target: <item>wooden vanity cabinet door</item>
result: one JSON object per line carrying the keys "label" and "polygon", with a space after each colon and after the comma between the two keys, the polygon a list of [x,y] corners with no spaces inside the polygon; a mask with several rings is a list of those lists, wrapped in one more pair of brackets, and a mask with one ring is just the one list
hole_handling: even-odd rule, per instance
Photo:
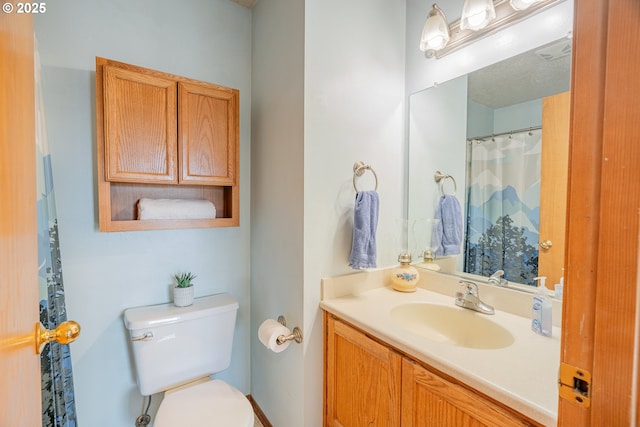
{"label": "wooden vanity cabinet door", "polygon": [[180,162],[180,182],[208,185],[236,185],[237,151],[239,132],[238,122],[239,112],[239,91],[204,83],[178,82],[178,124],[179,134],[178,143]]}
{"label": "wooden vanity cabinet door", "polygon": [[326,314],[326,365],[325,410],[324,427],[400,427],[401,362],[402,358],[400,354],[368,337],[344,323]]}
{"label": "wooden vanity cabinet door", "polygon": [[496,427],[537,426],[530,422],[466,388],[444,379],[408,358],[404,358],[402,369],[402,427]]}
{"label": "wooden vanity cabinet door", "polygon": [[104,70],[104,124],[105,180],[115,182],[161,183],[177,183],[177,87],[175,81],[156,75],[105,65]]}

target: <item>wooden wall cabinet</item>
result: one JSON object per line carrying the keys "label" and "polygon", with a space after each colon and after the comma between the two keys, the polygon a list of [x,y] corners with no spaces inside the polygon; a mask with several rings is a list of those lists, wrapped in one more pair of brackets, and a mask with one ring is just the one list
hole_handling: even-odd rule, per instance
{"label": "wooden wall cabinet", "polygon": [[[202,82],[102,58],[96,58],[96,89],[99,220],[101,231],[124,231],[158,229],[239,226],[239,90]],[[216,210],[216,219],[180,220],[148,220],[140,221],[136,219],[136,203],[141,198],[205,199],[214,203]]]}
{"label": "wooden wall cabinet", "polygon": [[499,404],[451,378],[447,378],[424,364],[416,361],[391,347],[368,336],[363,332],[325,312],[325,427],[359,427],[365,425],[371,427],[473,427],[540,426],[528,418]]}

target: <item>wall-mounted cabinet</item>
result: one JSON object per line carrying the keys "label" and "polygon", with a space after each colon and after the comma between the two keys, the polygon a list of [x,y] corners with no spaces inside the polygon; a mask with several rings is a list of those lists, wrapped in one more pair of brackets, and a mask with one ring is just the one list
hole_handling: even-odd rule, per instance
{"label": "wall-mounted cabinet", "polygon": [[[237,226],[239,221],[239,90],[228,88],[102,58],[96,58],[96,88],[99,219],[100,231],[119,231]],[[212,202],[216,209],[216,218],[204,219],[137,219],[137,203],[141,198],[158,199],[203,199]]]}
{"label": "wall-mounted cabinet", "polygon": [[[239,222],[239,90],[232,89],[102,58],[96,58],[96,91],[98,183],[99,215],[100,231],[118,231],[222,227],[237,226]],[[216,217],[207,219],[152,219],[138,220],[137,205],[142,198],[156,199],[209,200],[216,208]]]}

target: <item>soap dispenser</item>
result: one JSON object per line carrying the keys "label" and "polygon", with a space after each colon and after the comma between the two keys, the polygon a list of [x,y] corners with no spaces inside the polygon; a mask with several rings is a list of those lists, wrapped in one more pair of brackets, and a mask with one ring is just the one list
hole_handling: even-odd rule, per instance
{"label": "soap dispenser", "polygon": [[559,300],[562,300],[563,296],[564,280],[564,267],[562,270],[562,276],[561,276],[558,284],[555,284],[554,288],[555,294],[554,292],[554,297]]}
{"label": "soap dispenser", "polygon": [[532,322],[531,327],[534,332],[540,335],[548,337],[552,337],[552,303],[545,284],[546,277],[544,276],[534,278],[539,281],[537,293],[533,298],[532,313]]}
{"label": "soap dispenser", "polygon": [[419,279],[419,274],[416,268],[411,265],[411,254],[407,252],[401,252],[398,258],[400,265],[391,271],[391,279],[394,290],[402,292],[416,292],[416,285]]}

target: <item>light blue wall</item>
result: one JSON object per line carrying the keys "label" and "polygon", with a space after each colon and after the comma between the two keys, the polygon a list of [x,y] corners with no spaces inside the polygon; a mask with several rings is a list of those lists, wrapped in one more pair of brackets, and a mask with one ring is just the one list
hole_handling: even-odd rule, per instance
{"label": "light blue wall", "polygon": [[[378,175],[381,204],[378,228],[378,264],[383,267],[395,263],[390,242],[396,235],[395,220],[403,217],[404,123],[404,0],[357,0],[346,2],[338,0],[261,0],[254,9],[252,187],[252,330],[266,318],[284,314],[291,326],[302,326],[304,342],[278,354],[270,353],[254,339],[252,354],[252,394],[271,422],[278,427],[320,426],[322,422],[323,351],[322,318],[319,308],[321,278],[352,271],[347,265],[351,246],[354,191],[352,180],[352,166],[358,159],[372,165]],[[360,184],[372,188],[373,183],[365,178]]]}
{"label": "light blue wall", "polygon": [[467,129],[466,136],[467,138],[486,135],[494,133],[494,111],[493,109],[482,104],[477,103],[469,99],[467,106]]}
{"label": "light blue wall", "polygon": [[504,107],[493,109],[473,101],[469,100],[468,104],[467,125],[467,138],[489,135],[493,133],[498,133],[538,126],[542,126],[542,99],[538,99]]}
{"label": "light blue wall", "polygon": [[[252,307],[252,356],[251,361],[252,395],[273,425],[280,427],[301,427],[305,412],[303,389],[303,346],[294,343],[284,352],[272,353],[257,340],[257,330],[262,321],[284,315],[289,325],[303,327],[303,249],[304,134],[304,2],[295,0],[263,0],[258,2],[253,11],[252,141],[252,194],[251,255],[252,277],[251,291]],[[309,339],[304,328],[305,341]]]}
{"label": "light blue wall", "polygon": [[[173,273],[186,270],[196,273],[196,296],[224,292],[232,293],[240,303],[231,367],[220,375],[245,393],[250,393],[250,300],[249,296],[250,196],[251,11],[227,0],[151,1],[108,0],[61,0],[48,5],[47,12],[35,18],[35,29],[41,55],[44,93],[57,202],[64,278],[69,318],[79,321],[83,328],[81,338],[71,346],[79,424],[95,427],[130,426],[141,412],[142,401],[135,384],[127,338],[122,321],[124,308],[170,302],[169,287]],[[241,162],[240,227],[235,228],[111,233],[100,233],[97,229],[98,202],[96,189],[95,56],[99,56],[240,89]]]}
{"label": "light blue wall", "polygon": [[[321,277],[352,271],[346,265],[350,248],[353,199],[352,164],[362,159],[374,167],[380,179],[379,265],[395,263],[388,241],[396,237],[395,220],[403,217],[404,124],[404,0],[312,1],[272,0],[259,2],[253,13],[254,50],[251,57],[252,12],[225,0],[187,1],[177,6],[168,2],[85,2],[68,0],[38,19],[36,25],[44,67],[45,91],[58,200],[63,258],[70,316],[84,324],[83,338],[73,346],[79,421],[96,426],[130,425],[143,406],[134,383],[121,313],[124,308],[168,301],[169,276],[177,270],[188,269],[197,273],[200,294],[228,291],[239,297],[241,305],[232,367],[221,375],[247,393],[251,392],[275,426],[319,426],[322,418],[322,317],[318,308]],[[241,89],[241,227],[232,229],[113,233],[98,233],[95,158],[95,55]],[[280,354],[268,353],[255,337],[261,320],[281,314],[304,329],[305,341]],[[249,227],[249,204],[254,205]],[[255,100],[249,95],[255,85]]]}
{"label": "light blue wall", "polygon": [[[402,233],[397,221],[405,216],[404,208],[405,138],[404,127],[406,110],[404,93],[406,0],[306,0],[305,6],[304,199],[304,329],[306,340],[304,347],[304,427],[321,426],[322,412],[322,391],[323,331],[322,314],[318,307],[320,299],[320,278],[328,276],[352,272],[347,261],[351,249],[354,194],[352,165],[359,160],[371,165],[377,173],[380,208],[377,231],[378,267],[397,265],[397,252],[394,243]],[[358,180],[359,189],[373,189],[370,173]]]}
{"label": "light blue wall", "polygon": [[542,99],[538,99],[500,108],[494,109],[494,129],[493,133],[507,132],[509,131],[542,125]]}

